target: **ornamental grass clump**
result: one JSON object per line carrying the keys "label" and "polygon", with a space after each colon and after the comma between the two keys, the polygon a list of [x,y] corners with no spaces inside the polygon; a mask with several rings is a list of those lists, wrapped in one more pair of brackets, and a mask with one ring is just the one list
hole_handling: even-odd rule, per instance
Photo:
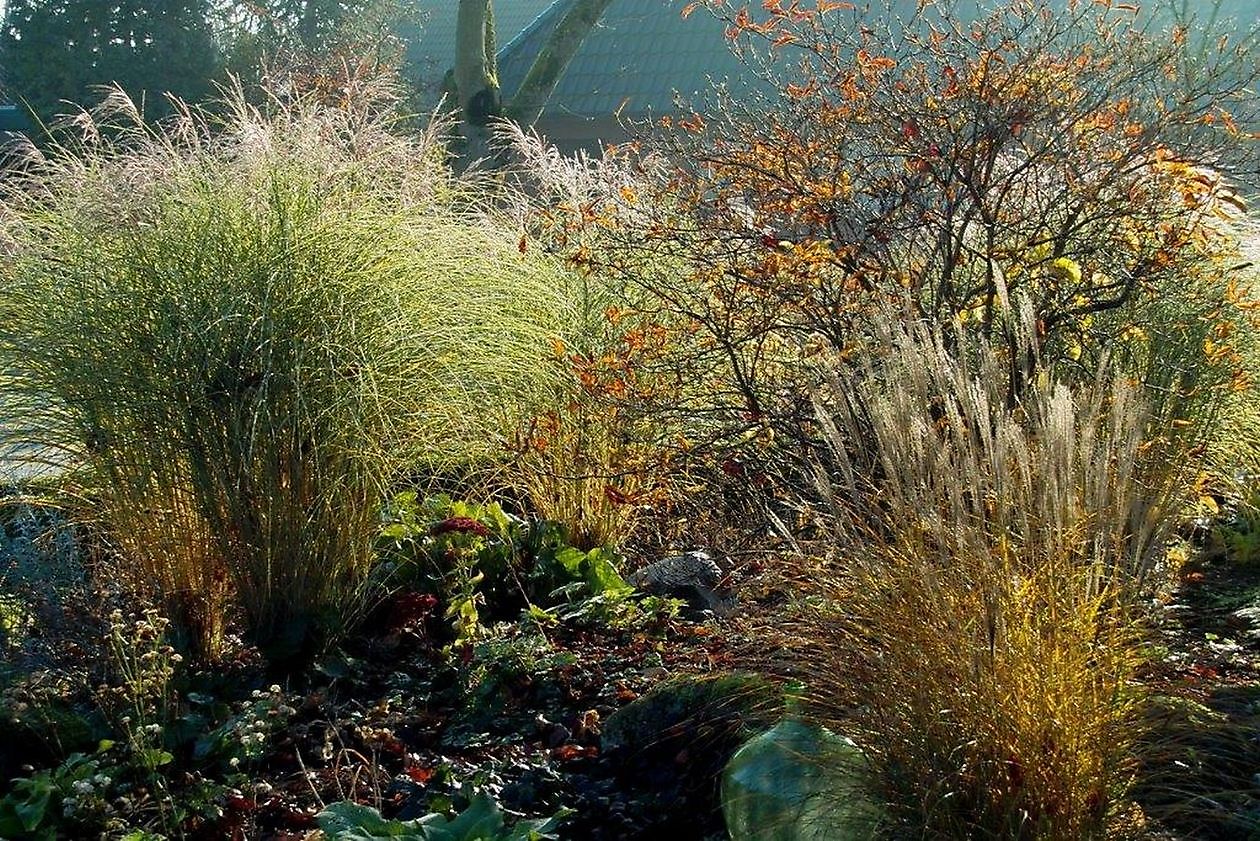
{"label": "ornamental grass clump", "polygon": [[230,94],[221,120],[189,109],[160,129],[147,128],[129,102],[114,92],[102,108],[70,125],[78,133],[42,154],[31,151],[24,174],[6,187],[4,213],[6,298],[0,317],[0,357],[10,437],[22,460],[54,462],[111,540],[124,582],[157,598],[192,652],[205,659],[218,654],[226,625],[238,615],[249,638],[279,664],[309,655],[345,627],[363,607],[383,499],[405,475],[483,467],[545,383],[536,361],[567,322],[566,276],[545,259],[517,252],[515,233],[463,199],[470,193],[445,170],[436,131],[411,140],[390,133],[391,102],[375,97],[334,109],[304,99],[254,110]]}
{"label": "ornamental grass clump", "polygon": [[1194,437],[1203,426],[1177,416],[1179,400],[1152,401],[1138,385],[1101,367],[1092,383],[1068,388],[1049,370],[1013,405],[1001,376],[1008,363],[978,332],[959,327],[936,329],[910,322],[884,329],[863,362],[844,364],[817,398],[817,416],[828,454],[818,460],[817,482],[828,504],[836,565],[808,631],[810,662],[835,664],[811,669],[812,700],[827,723],[854,736],[872,757],[896,823],[934,837],[1065,839],[1101,838],[1132,827],[1131,788],[1143,745],[1146,696],[1137,679],[1143,660],[1144,604],[1161,579],[1164,541],[1194,475]]}

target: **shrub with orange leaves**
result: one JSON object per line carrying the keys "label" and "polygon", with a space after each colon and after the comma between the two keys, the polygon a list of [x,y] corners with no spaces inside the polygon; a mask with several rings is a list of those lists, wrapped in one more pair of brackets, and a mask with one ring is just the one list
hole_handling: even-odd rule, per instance
{"label": "shrub with orange leaves", "polygon": [[596,319],[600,326],[583,331],[591,346],[584,349],[572,348],[559,339],[554,340],[553,358],[543,363],[555,368],[556,390],[544,407],[523,426],[512,442],[515,480],[532,509],[546,519],[565,524],[570,542],[583,550],[626,544],[646,510],[663,500],[671,450],[655,445],[661,432],[635,410],[658,386],[649,373],[653,356],[663,351],[664,332],[645,326],[623,324],[620,309],[611,305]]}
{"label": "shrub with orange leaves", "polygon": [[726,19],[732,45],[773,84],[777,94],[718,89],[694,115],[664,122],[648,144],[667,165],[654,189],[639,190],[602,229],[601,246],[575,254],[585,267],[624,275],[697,331],[696,352],[724,359],[721,387],[704,395],[737,416],[798,415],[800,379],[819,350],[854,352],[868,338],[870,319],[891,301],[940,324],[956,320],[994,337],[1010,334],[1003,315],[1015,293],[1032,300],[1041,336],[1032,357],[1009,359],[1008,390],[1015,399],[1042,365],[1087,373],[1106,354],[1129,359],[1136,376],[1176,369],[1181,392],[1199,395],[1240,380],[1240,359],[1229,343],[1249,321],[1237,302],[1239,193],[1258,160],[1251,130],[1260,124],[1257,100],[1246,92],[1260,77],[1246,38],[1207,47],[1109,4],[1011,0],[976,18],[951,0],[924,3],[898,17],[906,3],[866,4],[777,0],[751,6],[726,2],[698,4]]}
{"label": "shrub with orange leaves", "polygon": [[[811,681],[836,718],[856,727],[882,774],[895,817],[916,836],[1095,839],[1130,829],[1129,788],[1140,748],[1142,601],[1163,573],[1159,552],[1224,395],[1246,386],[1255,302],[1240,268],[1241,192],[1256,169],[1257,63],[1245,44],[1194,45],[1184,31],[1159,32],[1119,4],[1010,0],[981,17],[963,18],[952,0],[919,3],[902,17],[849,3],[771,0],[756,5],[699,3],[726,19],[733,44],[774,83],[776,94],[718,89],[697,114],[665,122],[641,147],[656,153],[630,198],[608,189],[550,217],[551,244],[584,268],[639,292],[634,305],[673,337],[665,361],[684,372],[671,409],[712,425],[710,440],[748,445],[721,464],[730,484],[748,486],[754,471],[782,477],[765,489],[778,529],[802,534],[785,512],[806,512],[837,567],[817,624],[802,634]],[[893,348],[885,322],[898,318],[920,339]],[[854,527],[829,537],[821,501]],[[926,377],[928,362],[955,378]],[[837,414],[853,423],[830,430]]]}
{"label": "shrub with orange leaves", "polygon": [[[525,424],[512,443],[518,488],[536,511],[567,526],[576,545],[622,544],[633,534],[639,544],[670,544],[677,538],[695,542],[699,520],[707,519],[717,489],[708,486],[696,462],[710,463],[716,475],[732,465],[721,452],[761,424],[748,413],[734,428],[712,398],[723,393],[728,372],[725,357],[688,313],[685,296],[667,304],[637,279],[668,272],[685,282],[687,265],[677,254],[628,248],[637,232],[656,224],[661,173],[651,156],[639,157],[622,148],[598,157],[565,157],[534,135],[509,126],[500,139],[518,165],[510,174],[523,182],[517,214],[524,230],[519,248],[563,254],[583,275],[589,300],[583,325],[574,325],[569,342],[555,340],[548,365],[558,371],[563,382],[547,405]],[[615,270],[603,261],[616,260]]]}

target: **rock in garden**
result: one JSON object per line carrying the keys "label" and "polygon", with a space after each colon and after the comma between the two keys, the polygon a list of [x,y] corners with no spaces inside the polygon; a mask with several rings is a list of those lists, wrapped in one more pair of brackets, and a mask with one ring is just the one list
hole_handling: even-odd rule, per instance
{"label": "rock in garden", "polygon": [[696,550],[664,558],[637,571],[628,578],[629,583],[648,594],[664,597],[684,599],[692,609],[726,613],[732,606],[733,600],[730,595],[722,586],[723,572],[708,552]]}

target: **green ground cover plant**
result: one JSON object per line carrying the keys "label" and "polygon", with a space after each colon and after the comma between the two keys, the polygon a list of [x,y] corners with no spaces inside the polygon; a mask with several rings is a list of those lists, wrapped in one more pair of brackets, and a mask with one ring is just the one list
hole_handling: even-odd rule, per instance
{"label": "green ground cover plant", "polygon": [[558,837],[555,832],[564,816],[564,812],[550,819],[522,821],[508,826],[498,805],[491,797],[483,793],[473,797],[467,808],[452,819],[438,813],[408,821],[384,820],[376,809],[344,802],[331,805],[320,814],[318,823],[332,841],[368,841],[372,839],[397,838],[403,841],[541,841]]}
{"label": "green ground cover plant", "polygon": [[436,597],[451,622],[457,643],[464,643],[483,633],[485,621],[512,619],[528,608],[539,618],[554,619],[544,609],[578,601],[591,610],[591,600],[627,601],[633,589],[617,572],[623,561],[614,550],[599,547],[584,551],[570,544],[567,527],[546,519],[528,520],[507,514],[497,503],[479,505],[439,495],[421,499],[415,491],[403,491],[394,497],[387,508],[378,549],[391,586]]}

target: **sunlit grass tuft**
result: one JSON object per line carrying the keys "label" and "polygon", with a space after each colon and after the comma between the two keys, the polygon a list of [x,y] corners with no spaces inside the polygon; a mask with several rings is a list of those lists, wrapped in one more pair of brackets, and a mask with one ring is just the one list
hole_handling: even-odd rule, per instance
{"label": "sunlit grass tuft", "polygon": [[817,708],[834,726],[854,734],[874,759],[895,823],[935,837],[1062,839],[1100,838],[1127,831],[1134,818],[1130,796],[1145,732],[1146,695],[1138,680],[1145,644],[1144,600],[1161,578],[1164,542],[1194,475],[1193,428],[1182,434],[1149,402],[1136,383],[1101,370],[1093,383],[1067,388],[1048,374],[1013,405],[1003,385],[1001,355],[978,336],[910,324],[890,327],[877,337],[884,350],[836,375],[818,398],[819,420],[829,444],[817,477],[832,514],[835,570],[806,634],[813,654],[810,682]]}
{"label": "sunlit grass tuft", "polygon": [[382,502],[396,482],[419,475],[493,469],[502,458],[504,438],[550,389],[549,372],[538,362],[571,323],[567,274],[544,257],[519,253],[514,229],[463,198],[473,192],[445,171],[437,132],[411,140],[390,133],[388,100],[335,109],[300,100],[260,113],[232,95],[219,123],[194,110],[156,131],[145,126],[125,98],[114,92],[99,112],[79,118],[77,139],[30,157],[27,173],[5,195],[6,295],[0,315],[0,365],[15,460],[50,462],[82,480],[82,514],[99,520],[118,550],[122,578],[157,597],[200,657],[216,656],[226,624],[239,612],[249,637],[277,662],[307,656],[345,627],[363,608]]}

